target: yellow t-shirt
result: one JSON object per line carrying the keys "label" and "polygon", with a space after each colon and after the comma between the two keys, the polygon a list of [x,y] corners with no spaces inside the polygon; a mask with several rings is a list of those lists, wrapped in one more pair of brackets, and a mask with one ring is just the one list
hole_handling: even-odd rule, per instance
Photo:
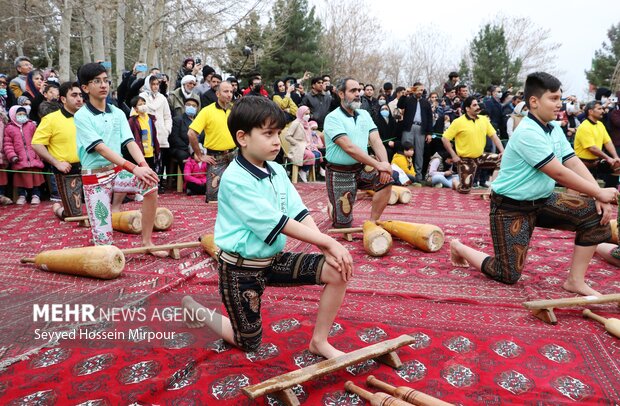
{"label": "yellow t-shirt", "polygon": [[148,115],[138,115],[138,121],[140,126],[141,132],[141,136],[142,144],[144,151],[144,158],[152,158],[154,154],[154,150],[152,138],[151,123]]}
{"label": "yellow t-shirt", "polygon": [[590,147],[595,146],[602,150],[604,145],[605,144],[612,141],[603,123],[599,121],[595,124],[587,119],[578,126],[574,142],[574,148],[576,155],[580,158],[590,160],[598,159],[599,158],[587,149]]}
{"label": "yellow t-shirt", "polygon": [[80,162],[77,151],[76,128],[73,116],[65,110],[61,109],[45,116],[37,128],[32,140],[32,144],[43,145],[47,147],[48,151],[56,160],[73,164],[74,163]]}
{"label": "yellow t-shirt", "polygon": [[227,125],[227,120],[230,113],[230,109],[225,110],[221,108],[217,102],[206,107],[202,108],[192,123],[189,128],[199,134],[204,130],[205,136],[203,145],[207,150],[218,151],[222,151],[237,148]]}
{"label": "yellow t-shirt", "polygon": [[489,119],[484,116],[480,116],[474,121],[465,114],[461,116],[454,121],[442,136],[450,140],[455,139],[456,145],[456,154],[462,158],[478,158],[484,153],[484,149],[486,145],[486,137],[492,137],[496,132]]}
{"label": "yellow t-shirt", "polygon": [[396,165],[400,168],[408,175],[415,176],[416,174],[412,160],[412,158],[399,153],[395,153],[392,160],[392,164]]}

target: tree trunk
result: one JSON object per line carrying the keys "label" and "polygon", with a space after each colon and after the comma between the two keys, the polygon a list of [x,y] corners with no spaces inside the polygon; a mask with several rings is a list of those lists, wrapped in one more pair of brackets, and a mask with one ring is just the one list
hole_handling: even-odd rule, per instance
{"label": "tree trunk", "polygon": [[60,27],[59,38],[59,74],[61,82],[70,80],[71,73],[70,62],[70,51],[71,29],[71,23],[73,11],[73,4],[72,0],[64,0],[61,12],[62,19]]}
{"label": "tree trunk", "polygon": [[83,63],[88,63],[92,62],[92,30],[91,26],[89,22],[86,18],[84,14],[84,8],[82,13],[80,17],[82,23],[81,38],[83,59]]}
{"label": "tree trunk", "polygon": [[[111,54],[111,32],[110,27],[112,23],[111,19],[103,22],[103,29],[104,61],[112,61]],[[110,15],[109,10],[105,10],[103,13],[106,15]]]}
{"label": "tree trunk", "polygon": [[96,2],[93,7],[89,7],[92,14],[90,14],[93,28],[93,53],[95,61],[105,61],[104,43],[103,22],[103,18],[102,7],[100,3]]}
{"label": "tree trunk", "polygon": [[148,22],[153,24],[149,30],[151,39],[147,50],[147,64],[151,67],[158,66],[159,52],[162,36],[162,22],[165,6],[165,0],[155,0],[154,12]]}
{"label": "tree trunk", "polygon": [[122,74],[125,67],[125,28],[126,6],[125,0],[118,0],[118,4],[116,26],[116,62],[116,70],[117,82],[120,83],[122,79]]}
{"label": "tree trunk", "polygon": [[17,36],[15,43],[15,45],[18,56],[22,56],[24,55],[23,44],[21,24],[21,17],[20,13],[21,9],[21,5],[18,5],[15,9],[16,13],[15,24],[15,32]]}

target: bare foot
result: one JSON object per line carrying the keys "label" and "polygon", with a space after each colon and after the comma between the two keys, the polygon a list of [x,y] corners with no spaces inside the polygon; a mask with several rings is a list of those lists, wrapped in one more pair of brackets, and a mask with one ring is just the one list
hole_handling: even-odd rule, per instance
{"label": "bare foot", "polygon": [[[147,253],[156,257],[160,258],[164,258],[169,256],[169,251],[164,250],[156,251],[151,251],[150,249]],[[144,244],[144,247],[152,247],[156,246],[152,243],[148,243],[150,244]]]}
{"label": "bare foot", "polygon": [[64,209],[62,205],[59,203],[54,203],[52,207],[52,210],[55,215],[62,220],[63,218],[64,213]]}
{"label": "bare foot", "polygon": [[197,302],[190,296],[185,296],[182,300],[182,307],[184,311],[184,318],[186,325],[190,328],[200,328],[206,326],[203,315],[209,315],[209,309],[201,305]]}
{"label": "bare foot", "polygon": [[335,348],[327,341],[319,342],[312,340],[309,346],[309,351],[314,354],[321,356],[327,359],[331,359],[345,354],[345,353]]}
{"label": "bare foot", "polygon": [[469,267],[469,264],[467,260],[460,255],[459,250],[463,245],[458,239],[453,239],[450,243],[450,259],[453,266],[462,267]]}
{"label": "bare foot", "polygon": [[602,294],[592,288],[584,282],[577,282],[568,277],[566,282],[562,285],[564,289],[570,292],[575,293],[586,296],[602,296]]}

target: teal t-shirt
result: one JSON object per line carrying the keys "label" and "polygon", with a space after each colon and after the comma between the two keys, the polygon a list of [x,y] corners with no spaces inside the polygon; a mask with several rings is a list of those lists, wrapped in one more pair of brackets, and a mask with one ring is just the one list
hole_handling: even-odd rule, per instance
{"label": "teal t-shirt", "polygon": [[131,141],[135,141],[126,117],[122,111],[114,106],[107,104],[105,112],[97,109],[89,103],[87,103],[75,113],[74,118],[76,129],[77,151],[83,169],[94,169],[109,165],[109,161],[95,151],[95,147],[100,143],[104,144],[115,152],[120,155],[122,147]]}
{"label": "teal t-shirt", "polygon": [[221,250],[239,255],[247,259],[267,258],[275,255],[284,249],[287,237],[281,232],[290,218],[300,222],[309,214],[298,193],[290,181],[283,167],[274,162],[265,162],[268,173],[261,170],[239,154],[222,175],[218,193],[218,209],[214,231],[215,243]]}
{"label": "teal t-shirt", "polygon": [[530,114],[522,120],[510,139],[503,154],[498,177],[492,184],[491,189],[496,193],[517,200],[534,200],[550,196],[555,186],[555,180],[539,170],[555,158],[563,162],[575,156],[574,152],[561,128],[557,123],[553,122],[545,126]]}
{"label": "teal t-shirt", "polygon": [[376,126],[367,110],[360,109],[356,110],[353,117],[341,107],[327,114],[324,124],[324,131],[326,147],[326,158],[328,162],[340,165],[352,165],[360,163],[345,152],[335,141],[342,136],[348,136],[354,144],[364,151],[367,150],[370,133],[377,130]]}

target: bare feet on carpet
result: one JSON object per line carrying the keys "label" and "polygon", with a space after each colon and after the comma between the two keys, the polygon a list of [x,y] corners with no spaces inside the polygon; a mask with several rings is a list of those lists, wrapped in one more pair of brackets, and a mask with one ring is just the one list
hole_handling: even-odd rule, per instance
{"label": "bare feet on carpet", "polygon": [[321,356],[327,359],[331,359],[345,354],[345,353],[333,347],[330,343],[326,341],[320,342],[316,342],[312,339],[309,346],[309,351],[314,354]]}
{"label": "bare feet on carpet", "polygon": [[584,282],[577,282],[568,277],[566,282],[562,285],[564,289],[570,292],[575,293],[586,296],[601,296],[602,294],[592,288]]}
{"label": "bare feet on carpet", "polygon": [[[149,254],[159,258],[164,258],[169,256],[169,252],[164,250],[162,251],[150,251],[149,249],[148,254]],[[148,243],[150,244],[144,244],[144,247],[152,247],[156,246],[152,243]]]}
{"label": "bare feet on carpet", "polygon": [[459,250],[463,245],[458,239],[453,239],[450,243],[450,259],[453,266],[462,267],[469,267],[469,263],[466,259],[462,257]]}
{"label": "bare feet on carpet", "polygon": [[63,219],[64,210],[62,205],[59,203],[54,203],[52,207],[52,210],[53,212],[58,218]]}
{"label": "bare feet on carpet", "polygon": [[[203,306],[197,302],[190,296],[185,296],[182,300],[182,307],[184,310],[184,315],[190,316],[194,315],[195,316],[203,314],[206,315],[210,314],[209,309]],[[190,328],[200,328],[206,326],[206,324],[202,316],[198,317],[195,317],[191,319],[185,319],[186,325]]]}

